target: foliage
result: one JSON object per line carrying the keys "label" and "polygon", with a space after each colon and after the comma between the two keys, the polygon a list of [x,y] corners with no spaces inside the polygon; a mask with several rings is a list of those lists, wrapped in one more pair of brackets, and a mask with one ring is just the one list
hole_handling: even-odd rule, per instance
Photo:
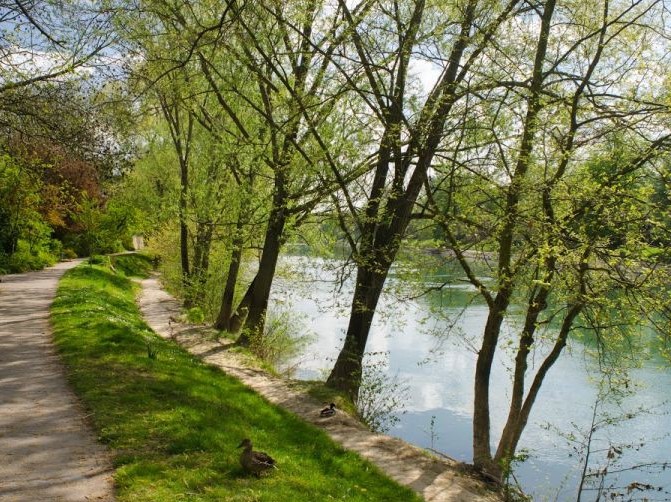
{"label": "foliage", "polygon": [[117,273],[121,273],[128,277],[147,277],[154,268],[153,259],[151,256],[143,253],[134,253],[130,254],[115,255],[110,257],[112,265]]}
{"label": "foliage", "polygon": [[20,240],[16,251],[10,255],[4,255],[0,254],[0,274],[7,273],[20,273],[35,270],[39,270],[45,267],[53,265],[58,261],[57,257],[46,249],[31,250],[27,244]]}
{"label": "foliage", "polygon": [[358,415],[365,424],[372,430],[376,432],[386,432],[399,421],[397,414],[401,413],[408,399],[408,386],[398,379],[397,375],[389,376],[385,360],[381,358],[384,354],[367,353],[364,365],[360,389],[355,403]]}
{"label": "foliage", "polygon": [[305,333],[306,328],[301,318],[291,311],[285,310],[280,310],[276,312],[270,311],[262,334],[251,332],[249,349],[255,355],[265,362],[269,364],[272,369],[287,374],[291,374],[294,365],[290,362],[297,359],[310,340],[311,336]]}
{"label": "foliage", "polygon": [[[0,139],[0,253],[10,255],[16,251],[19,240],[24,241],[34,255],[49,253],[57,260],[63,247],[81,256],[97,252],[121,251],[122,247],[120,241],[128,238],[129,214],[121,214],[118,207],[106,205],[102,179],[111,176],[109,163],[114,155],[105,151],[96,135],[102,132],[102,124],[91,119],[90,100],[73,92],[67,99],[60,96],[52,96],[40,104],[40,110],[57,115],[54,124],[33,124],[27,119],[12,125]],[[107,129],[105,136],[109,142],[113,133]],[[0,135],[2,132],[2,111],[0,108]],[[30,266],[39,266],[39,261],[32,260]],[[21,256],[16,256],[10,261],[18,263]]]}
{"label": "foliage", "polygon": [[11,272],[21,272],[34,269],[39,269],[54,263],[60,255],[60,245],[50,238],[51,228],[46,222],[42,213],[42,194],[44,185],[40,177],[40,169],[20,161],[6,154],[0,156],[0,270]]}
{"label": "foliage", "polygon": [[202,324],[205,318],[203,311],[200,307],[193,307],[187,310],[186,315],[187,322],[194,324]]}
{"label": "foliage", "polygon": [[[81,255],[121,250],[132,232],[144,233],[161,257],[165,281],[192,307],[197,306],[209,322],[223,316],[231,332],[248,323],[240,338],[270,359],[293,338],[281,325],[263,331],[278,256],[284,244],[309,244],[322,255],[337,251],[357,270],[350,325],[329,382],[355,396],[366,373],[362,365],[369,330],[388,276],[409,277],[395,264],[398,253],[417,256],[433,246],[448,250],[433,257],[454,259],[490,315],[479,342],[474,425],[475,463],[494,472],[509,464],[544,379],[571,337],[587,331],[604,368],[617,368],[625,346],[636,346],[642,325],[654,324],[667,344],[671,317],[668,297],[669,229],[669,57],[665,1],[526,1],[389,2],[204,2],[193,10],[171,1],[57,2],[40,1],[7,6],[0,32],[5,57],[0,68],[0,130],[4,155],[0,172],[0,268],[15,270],[41,265],[68,248]],[[500,446],[491,452],[489,386],[491,364],[500,349],[514,352],[515,365],[508,420]],[[524,308],[516,339],[502,344],[501,324],[512,308]],[[139,156],[131,159],[119,131],[129,128]],[[542,365],[529,367],[533,353],[543,358]],[[118,188],[106,182],[125,175]],[[116,78],[106,79],[100,68],[111,70]],[[123,65],[107,64],[122,53]],[[310,223],[308,236],[296,230]],[[107,47],[112,38],[123,46]]]}
{"label": "foliage", "polygon": [[[497,69],[481,66],[493,86],[463,109],[463,119],[444,139],[446,162],[436,163],[425,203],[440,229],[445,245],[455,257],[467,279],[487,306],[488,318],[477,345],[474,410],[474,463],[499,478],[514,456],[521,435],[548,372],[563,353],[568,338],[578,327],[592,331],[604,372],[618,368],[622,356],[637,357],[636,351],[619,349],[638,345],[646,309],[657,311],[648,289],[666,275],[661,260],[664,253],[649,253],[650,248],[665,232],[661,207],[654,197],[653,180],[671,149],[665,89],[640,87],[641,77],[635,66],[621,66],[618,61],[646,51],[642,45],[621,45],[621,41],[634,41],[656,30],[656,5],[592,2],[602,10],[588,22],[581,12],[570,9],[565,2],[545,1],[531,29],[519,18],[503,30],[521,28],[533,50],[521,46],[517,37],[502,37],[496,50],[516,57],[521,64]],[[489,396],[492,364],[498,351],[508,349],[513,354],[512,384],[506,421],[498,444],[492,450]],[[514,307],[520,310],[521,319],[512,342],[502,335],[503,320]],[[474,268],[473,250],[491,255],[487,281]],[[645,61],[652,74],[661,79],[669,62],[662,57]],[[517,94],[496,86],[500,80],[529,82]],[[612,95],[595,94],[592,89],[606,81],[614,86]],[[650,109],[639,100],[658,104]],[[567,22],[566,31],[557,27]],[[645,126],[638,119],[645,114]]]}
{"label": "foliage", "polygon": [[130,241],[129,226],[130,215],[124,209],[114,205],[103,207],[100,201],[84,196],[78,206],[76,212],[73,216],[76,232],[68,236],[67,243],[72,246],[80,256],[86,256],[96,253],[111,253],[124,251],[124,242]]}
{"label": "foliage", "polygon": [[[69,371],[70,380],[89,412],[100,439],[108,445],[114,458],[117,500],[161,501],[188,498],[192,500],[269,501],[279,500],[308,501],[330,497],[355,501],[388,500],[420,500],[415,494],[383,477],[376,468],[333,443],[325,434],[268,402],[234,379],[201,362],[174,344],[154,335],[142,321],[134,301],[137,286],[105,266],[80,266],[67,273],[61,282],[52,310],[56,343]],[[239,452],[235,447],[243,437],[250,437],[258,448],[267,451],[278,461],[279,469],[261,480],[244,474],[238,462]]]}
{"label": "foliage", "polygon": [[507,502],[532,502],[532,498],[524,494],[523,490],[516,478],[514,472],[516,466],[526,461],[530,456],[528,451],[525,450],[521,450],[516,452],[512,458],[505,458],[501,459],[501,465],[503,484],[502,490],[504,499]]}
{"label": "foliage", "polygon": [[39,193],[41,187],[40,178],[6,153],[0,157],[0,251],[5,254],[10,254],[16,251],[19,239],[27,240],[31,249],[44,238],[44,226],[38,211]]}

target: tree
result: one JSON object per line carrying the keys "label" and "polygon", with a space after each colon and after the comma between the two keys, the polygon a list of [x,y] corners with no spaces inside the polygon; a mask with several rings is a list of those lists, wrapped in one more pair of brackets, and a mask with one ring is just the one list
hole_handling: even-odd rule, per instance
{"label": "tree", "polygon": [[[331,55],[340,42],[338,14],[316,2],[308,2],[283,9],[281,5],[249,5],[235,11],[235,36],[223,41],[223,53],[199,51],[201,66],[222,109],[232,120],[243,139],[254,142],[259,153],[258,157],[272,180],[272,193],[258,269],[244,296],[232,315],[231,294],[225,294],[217,326],[237,331],[245,327],[237,341],[247,345],[252,333],[262,333],[272,283],[278,258],[287,230],[298,227],[311,211],[332,189],[334,182],[320,169],[324,156],[335,147],[324,142],[327,136],[336,141],[338,136],[326,133],[341,95],[341,82],[330,77]],[[231,67],[220,68],[221,57],[226,61],[235,60],[242,65],[241,71],[252,78],[253,85],[240,85],[231,80]],[[236,102],[243,101],[249,113],[257,116],[252,122],[259,128],[254,130],[241,120],[240,109],[232,105]],[[342,177],[356,176],[357,169],[350,168]]]}
{"label": "tree", "polygon": [[[132,5],[128,11],[119,10],[118,29],[124,36],[124,42],[140,64],[130,66],[134,93],[142,98],[148,112],[158,114],[166,127],[167,136],[172,145],[179,174],[180,188],[178,198],[179,242],[182,283],[186,306],[193,306],[202,300],[204,285],[208,275],[210,254],[216,228],[224,217],[224,191],[231,182],[231,156],[220,133],[228,125],[222,122],[221,114],[209,112],[213,100],[208,100],[207,82],[200,76],[197,61],[192,58],[198,42],[193,42],[192,35],[197,40],[214,28],[208,27],[195,34],[181,28],[190,26],[185,17],[168,2],[144,2],[141,11]],[[221,28],[227,19],[225,13],[220,19],[213,21],[213,26]]]}
{"label": "tree", "polygon": [[[2,63],[0,67],[0,95],[5,99],[13,93],[22,89],[34,89],[41,83],[60,84],[77,72],[85,72],[101,64],[101,58],[113,40],[113,32],[109,29],[110,16],[100,3],[75,1],[54,3],[40,0],[29,2],[17,0],[3,2],[1,15],[0,44],[2,48]],[[9,98],[10,106],[17,103]],[[7,112],[7,101],[2,106]],[[25,107],[22,113],[30,113]]]}
{"label": "tree", "polygon": [[[499,479],[502,466],[512,459],[542,384],[563,350],[575,325],[590,327],[605,357],[608,347],[630,336],[639,316],[628,316],[646,290],[645,283],[659,272],[659,261],[645,254],[645,226],[659,219],[650,198],[649,184],[641,183],[653,164],[671,145],[665,125],[669,113],[659,92],[640,87],[641,76],[635,64],[621,65],[622,60],[636,61],[636,51],[645,51],[645,44],[631,46],[630,41],[644,39],[652,30],[659,2],[584,2],[580,10],[554,0],[546,0],[524,24],[509,24],[507,30],[515,29],[523,40],[536,39],[533,55],[511,39],[501,54],[513,56],[518,65],[492,66],[493,78],[524,83],[513,90],[498,87],[474,97],[460,128],[455,132],[449,161],[437,167],[436,175],[427,180],[427,202],[445,236],[445,243],[490,309],[476,362],[473,431],[474,464]],[[491,450],[489,395],[491,365],[500,342],[502,324],[513,303],[523,304],[524,320],[517,334],[509,414],[494,454]],[[491,283],[476,275],[468,250],[474,248],[492,255]],[[664,71],[663,61],[650,58],[645,62],[651,74]],[[534,351],[543,356],[532,373],[528,359]],[[478,189],[464,194],[462,183]]]}
{"label": "tree", "polygon": [[[521,2],[514,0],[500,4],[470,0],[461,4],[428,4],[423,0],[417,0],[388,10],[383,3],[370,2],[354,13],[343,0],[338,3],[347,21],[351,40],[337,56],[340,70],[373,120],[363,119],[370,130],[377,132],[377,145],[367,145],[372,153],[372,174],[365,190],[355,193],[352,187],[341,182],[342,207],[337,207],[354,256],[357,272],[349,323],[343,347],[327,380],[328,385],[345,391],[355,398],[359,388],[363,355],[377,304],[389,270],[394,261],[411,218],[413,209],[444,137],[459,103],[469,96],[471,71],[488,47],[493,44],[503,23],[517,14]],[[427,95],[412,91],[411,64],[427,58],[441,71],[436,83]],[[365,77],[361,85],[347,76],[361,73]],[[443,55],[433,58],[424,54]]]}

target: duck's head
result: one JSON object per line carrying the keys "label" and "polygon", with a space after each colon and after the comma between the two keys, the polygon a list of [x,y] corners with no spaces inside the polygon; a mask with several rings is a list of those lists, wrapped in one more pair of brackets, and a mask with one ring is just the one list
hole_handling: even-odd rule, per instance
{"label": "duck's head", "polygon": [[244,447],[246,448],[250,448],[252,447],[252,443],[250,439],[245,437],[237,447],[238,448]]}

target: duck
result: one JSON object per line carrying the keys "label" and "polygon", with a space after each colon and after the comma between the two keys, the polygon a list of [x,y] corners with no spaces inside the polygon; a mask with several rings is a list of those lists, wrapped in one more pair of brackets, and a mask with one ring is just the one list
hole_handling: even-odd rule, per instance
{"label": "duck", "polygon": [[258,477],[263,472],[273,468],[277,468],[275,460],[266,453],[258,451],[254,451],[252,443],[249,438],[244,438],[237,448],[244,448],[244,449],[240,457],[240,462],[244,470],[252,473]]}
{"label": "duck", "polygon": [[330,417],[335,415],[336,414],[335,403],[330,403],[329,407],[325,408],[320,411],[320,417]]}

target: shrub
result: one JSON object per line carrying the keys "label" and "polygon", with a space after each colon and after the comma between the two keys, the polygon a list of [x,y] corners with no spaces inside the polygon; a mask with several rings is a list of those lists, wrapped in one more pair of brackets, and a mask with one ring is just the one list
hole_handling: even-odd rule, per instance
{"label": "shrub", "polygon": [[200,307],[194,307],[187,310],[186,317],[188,322],[192,324],[200,324],[204,323],[205,319],[205,315]]}
{"label": "shrub", "polygon": [[50,253],[45,249],[39,248],[31,251],[28,244],[20,240],[16,252],[10,255],[0,255],[0,270],[4,273],[21,273],[33,270],[39,270],[52,265],[58,261],[56,257]]}
{"label": "shrub", "polygon": [[398,375],[389,376],[386,360],[379,357],[387,354],[381,353],[366,354],[359,393],[355,403],[360,419],[375,432],[386,432],[400,420],[397,415],[404,412],[403,407],[408,401],[409,387],[399,379]]}
{"label": "shrub", "polygon": [[76,252],[71,248],[65,248],[62,253],[63,260],[64,259],[76,259],[78,256]]}
{"label": "shrub", "polygon": [[293,312],[283,311],[275,313],[269,313],[265,325],[263,334],[253,334],[250,339],[250,350],[258,357],[271,366],[274,370],[286,373],[291,373],[293,368],[290,364],[304,349],[312,336],[305,334],[305,322]]}

